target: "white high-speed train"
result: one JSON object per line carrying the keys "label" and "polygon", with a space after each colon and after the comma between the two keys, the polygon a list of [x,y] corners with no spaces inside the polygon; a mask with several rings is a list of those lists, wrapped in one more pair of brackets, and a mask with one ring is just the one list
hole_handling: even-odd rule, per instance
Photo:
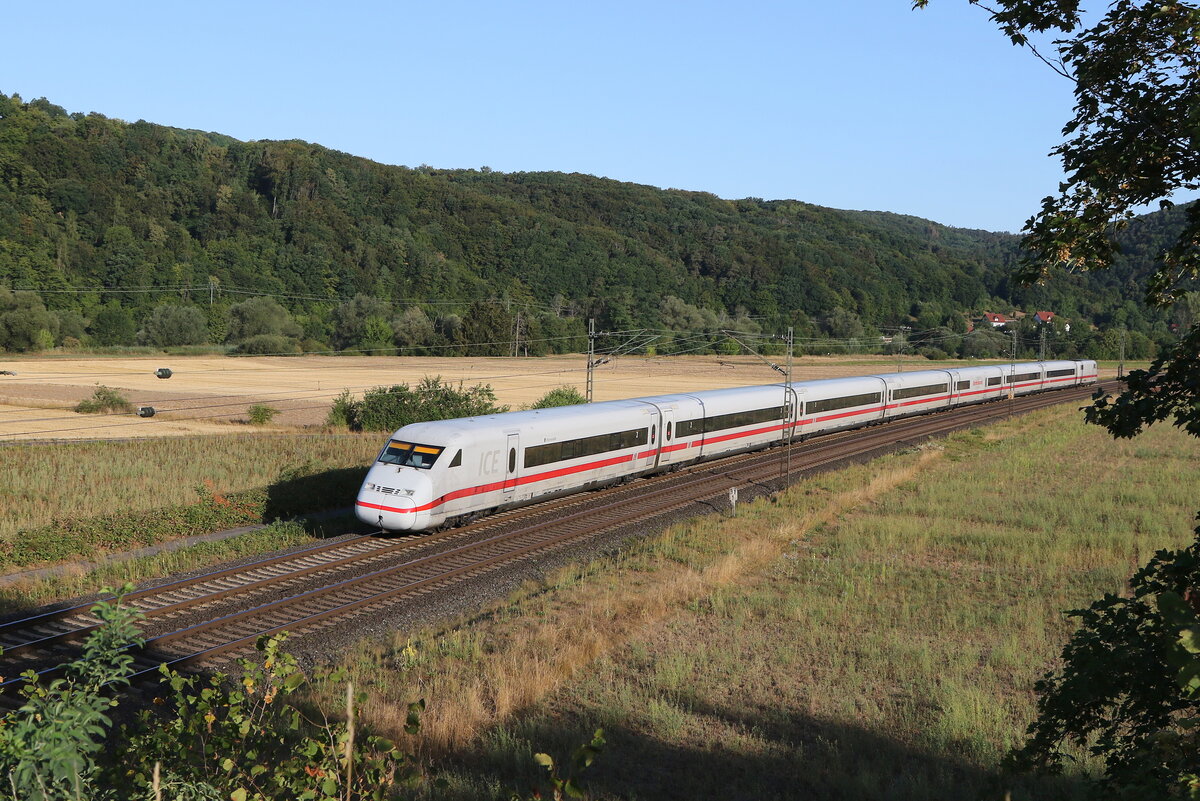
{"label": "white high-speed train", "polygon": [[1097,382],[1095,361],[1049,361],[933,370],[722,389],[411,424],[394,432],[368,473],[356,499],[356,514],[363,522],[387,531],[425,530],[490,511],[518,506],[708,459],[764,448],[793,439],[1008,397]]}

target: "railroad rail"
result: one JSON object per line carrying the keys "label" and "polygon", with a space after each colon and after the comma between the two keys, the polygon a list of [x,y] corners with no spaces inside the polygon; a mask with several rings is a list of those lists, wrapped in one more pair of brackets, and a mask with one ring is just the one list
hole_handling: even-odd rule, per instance
{"label": "railroad rail", "polygon": [[[685,510],[724,507],[730,488],[751,488],[770,493],[807,474],[872,457],[950,432],[1045,407],[1088,398],[1097,387],[1092,385],[945,411],[814,438],[767,450],[696,465],[600,491],[578,494],[495,515],[473,524],[429,534],[394,538],[352,537],[137,590],[123,599],[144,614],[145,645],[134,653],[135,678],[154,676],[163,662],[174,668],[208,666],[247,652],[260,637],[284,631],[307,635],[365,614],[383,614],[398,603],[446,589],[540,554],[589,540],[603,534],[644,526]],[[24,669],[51,676],[72,658],[79,640],[100,626],[88,603],[51,609],[0,624],[0,675],[13,676]],[[9,679],[0,684],[0,699],[12,699],[11,689],[24,679]],[[1099,385],[1111,391],[1116,383]]]}

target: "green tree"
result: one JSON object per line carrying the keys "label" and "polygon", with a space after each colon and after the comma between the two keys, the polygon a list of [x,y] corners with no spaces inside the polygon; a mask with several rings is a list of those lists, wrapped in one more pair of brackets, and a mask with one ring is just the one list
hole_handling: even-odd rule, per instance
{"label": "green tree", "polygon": [[[382,337],[382,340],[390,344],[393,335],[386,322],[391,316],[391,306],[388,302],[363,294],[359,294],[350,300],[339,305],[333,312],[334,329],[333,334],[333,346],[340,350],[362,347],[364,343],[380,341],[368,337]],[[384,325],[388,330],[384,333],[376,326],[368,332],[368,321],[373,318],[385,321]]]}
{"label": "green tree", "polygon": [[46,310],[40,298],[32,292],[12,292],[0,287],[0,349],[15,351],[40,350],[53,347],[55,336],[59,329],[58,317]]}
{"label": "green tree", "polygon": [[[1200,106],[1200,8],[1194,3],[1153,0],[1114,0],[1097,23],[1084,24],[1079,0],[996,0],[991,17],[1015,44],[1027,46],[1052,69],[1074,82],[1075,113],[1064,129],[1065,141],[1055,149],[1067,173],[1058,195],[1044,199],[1041,211],[1027,222],[1022,279],[1042,282],[1062,268],[1093,270],[1112,266],[1120,249],[1112,234],[1126,226],[1136,208],[1155,202],[1168,209],[1176,192],[1200,189],[1200,149],[1197,145],[1197,110]],[[1082,624],[1063,654],[1063,666],[1039,683],[1038,719],[1030,726],[1030,740],[1013,758],[1020,765],[1060,770],[1067,742],[1084,746],[1104,759],[1109,796],[1131,798],[1200,797],[1200,753],[1197,721],[1200,715],[1200,632],[1196,617],[1200,579],[1200,528],[1194,546],[1160,553],[1131,581],[1131,598],[1109,596],[1076,613]],[[1124,392],[1116,399],[1098,394],[1086,417],[1118,437],[1130,437],[1165,419],[1200,437],[1200,329],[1194,326],[1147,369],[1131,372]],[[1159,248],[1161,263],[1148,282],[1148,303],[1164,307],[1184,293],[1200,274],[1200,204],[1191,204],[1176,233]],[[1029,39],[1049,31],[1058,32],[1052,56],[1039,52]],[[1113,322],[1134,324],[1130,314]]]}
{"label": "green tree", "polygon": [[433,344],[436,337],[434,322],[428,317],[422,309],[416,306],[410,306],[392,321],[392,326],[395,344],[403,349],[405,355],[412,355],[420,352],[425,347]]}
{"label": "green tree", "polygon": [[90,330],[94,339],[98,344],[107,346],[120,345],[130,345],[134,343],[136,332],[136,326],[132,313],[118,303],[112,302],[106,304],[98,310],[93,319]]}
{"label": "green tree", "polygon": [[207,342],[208,328],[204,312],[193,306],[165,304],[154,308],[143,329],[138,332],[137,339],[139,343],[163,347],[198,344]]}
{"label": "green tree", "polygon": [[481,356],[505,356],[510,355],[514,331],[514,317],[501,303],[494,301],[481,301],[472,304],[463,318],[460,334],[466,346],[468,355]]}
{"label": "green tree", "polygon": [[273,299],[265,297],[257,297],[229,307],[229,320],[227,332],[227,342],[238,343],[250,338],[265,335],[295,339],[301,336],[302,330],[285,308]]}

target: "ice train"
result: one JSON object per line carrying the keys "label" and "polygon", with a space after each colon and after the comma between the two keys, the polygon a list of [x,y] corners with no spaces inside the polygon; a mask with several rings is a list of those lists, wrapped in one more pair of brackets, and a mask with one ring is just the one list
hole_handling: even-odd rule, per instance
{"label": "ice train", "polygon": [[727,455],[766,448],[784,441],[977,403],[1096,382],[1098,377],[1095,360],[1033,362],[917,371],[712,390],[412,424],[395,431],[368,472],[354,505],[359,520],[386,531],[427,530],[500,509],[509,508]]}

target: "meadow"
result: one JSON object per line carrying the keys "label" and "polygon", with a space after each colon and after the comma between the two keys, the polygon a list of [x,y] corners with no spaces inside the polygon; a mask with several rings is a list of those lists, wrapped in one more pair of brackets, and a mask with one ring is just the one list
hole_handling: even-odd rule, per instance
{"label": "meadow", "polygon": [[596,798],[991,798],[1083,798],[1087,759],[1059,779],[1008,775],[999,766],[1005,751],[1019,743],[1034,711],[1033,682],[1052,665],[1074,624],[1062,611],[1086,605],[1106,592],[1122,592],[1126,578],[1156,550],[1191,540],[1200,457],[1195,441],[1165,426],[1123,443],[1080,423],[1077,410],[1059,407],[803,482],[774,500],[740,506],[737,518],[706,516],[635,544],[616,555],[558,572],[469,620],[397,636],[390,644],[365,643],[346,660],[356,684],[371,693],[364,720],[379,732],[402,738],[404,703],[424,697],[429,705],[418,747],[456,799],[489,796],[506,787],[528,788],[541,775],[530,754],[546,750],[561,760],[602,726],[609,744],[584,778]]}
{"label": "meadow", "polygon": [[238,435],[160,439],[123,442],[82,442],[57,445],[12,445],[0,449],[6,467],[0,471],[0,543],[9,540],[22,530],[38,527],[59,519],[96,517],[116,511],[148,510],[197,502],[199,488],[223,494],[265,486],[276,480],[284,470],[318,465],[327,469],[366,467],[378,453],[381,440],[378,434],[331,433],[314,436],[301,434],[264,436]]}

